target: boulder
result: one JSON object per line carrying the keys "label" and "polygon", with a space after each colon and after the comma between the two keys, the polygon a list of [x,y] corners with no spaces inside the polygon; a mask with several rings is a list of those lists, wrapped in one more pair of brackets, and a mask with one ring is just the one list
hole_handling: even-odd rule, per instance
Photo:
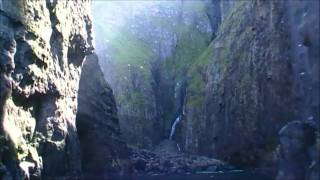
{"label": "boulder", "polygon": [[319,167],[319,155],[313,152],[319,152],[316,146],[316,130],[313,126],[308,123],[299,121],[294,121],[289,123],[282,128],[279,133],[280,138],[279,157],[279,167],[277,176],[276,180],[302,180],[300,179],[312,180],[317,177],[319,178],[319,172],[314,168]]}

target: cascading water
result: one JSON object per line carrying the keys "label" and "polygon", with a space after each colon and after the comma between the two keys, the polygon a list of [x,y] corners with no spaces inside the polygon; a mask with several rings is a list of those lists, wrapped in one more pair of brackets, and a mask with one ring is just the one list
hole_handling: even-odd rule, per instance
{"label": "cascading water", "polygon": [[177,117],[172,126],[171,129],[169,137],[169,140],[172,140],[173,138],[174,132],[175,134],[176,125],[180,122],[181,118],[181,115]]}
{"label": "cascading water", "polygon": [[186,97],[186,82],[185,80],[181,82],[179,82],[177,84],[176,90],[176,94],[175,96],[178,101],[178,106],[177,115],[175,119],[173,124],[172,124],[170,133],[169,138],[169,140],[173,140],[173,136],[174,136],[177,124],[181,121],[182,118],[185,113],[184,105]]}

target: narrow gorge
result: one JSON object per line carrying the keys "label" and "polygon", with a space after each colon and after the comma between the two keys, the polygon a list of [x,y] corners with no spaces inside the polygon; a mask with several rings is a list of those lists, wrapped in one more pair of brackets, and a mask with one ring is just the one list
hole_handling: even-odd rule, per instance
{"label": "narrow gorge", "polygon": [[313,180],[319,180],[320,158],[320,73],[319,0],[121,0],[117,1],[73,0],[0,0],[0,121],[0,179],[9,180],[32,179],[83,179],[132,180]]}

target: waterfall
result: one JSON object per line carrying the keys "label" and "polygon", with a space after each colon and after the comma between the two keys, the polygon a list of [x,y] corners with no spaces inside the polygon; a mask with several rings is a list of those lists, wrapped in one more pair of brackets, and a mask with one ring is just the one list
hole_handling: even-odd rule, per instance
{"label": "waterfall", "polygon": [[176,128],[177,125],[181,120],[185,113],[185,101],[187,93],[186,94],[186,89],[187,85],[186,80],[181,80],[183,81],[177,82],[175,89],[175,98],[177,101],[177,111],[175,116],[176,118],[174,121],[174,122],[171,127],[170,135],[169,136],[169,140],[173,140],[173,138]]}
{"label": "waterfall", "polygon": [[171,128],[169,139],[170,140],[172,140],[173,136],[175,132],[176,126],[180,121],[181,119],[181,115],[179,115],[175,120]]}

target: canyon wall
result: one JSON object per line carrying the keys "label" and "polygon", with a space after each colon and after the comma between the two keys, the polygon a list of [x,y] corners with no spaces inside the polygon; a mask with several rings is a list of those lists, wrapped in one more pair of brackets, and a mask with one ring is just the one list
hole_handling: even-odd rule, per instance
{"label": "canyon wall", "polygon": [[[222,0],[204,0],[202,1],[177,1],[166,4],[156,4],[147,9],[133,8],[124,15],[129,19],[123,21],[123,27],[111,32],[103,28],[102,24],[97,25],[96,30],[101,36],[98,54],[106,78],[114,89],[120,116],[120,125],[128,142],[133,146],[151,149],[162,141],[169,138],[171,128],[175,130],[171,138],[186,152],[219,158],[240,166],[257,166],[273,158],[278,143],[278,130],[292,120],[306,121],[319,125],[319,27],[317,22],[319,18],[319,3],[315,1],[275,1],[252,0],[244,1]],[[95,17],[102,18],[99,14],[99,5]],[[119,13],[115,7],[114,13]]]}
{"label": "canyon wall", "polygon": [[[120,128],[127,142],[134,147],[152,149],[164,140],[169,138],[170,130],[174,129],[171,140],[175,141],[184,152],[204,155],[227,161],[240,167],[255,167],[274,162],[277,147],[279,143],[278,136],[279,129],[289,122],[299,120],[319,126],[319,23],[319,1],[278,1],[250,0],[244,1],[222,0],[204,0],[202,1],[173,1],[167,4],[158,3],[143,10],[143,4],[135,3],[127,7],[128,11],[121,11],[121,3],[107,10],[113,12],[108,15],[100,14],[108,5],[96,2],[94,16],[97,21],[95,30],[99,38],[97,42],[97,53],[105,77],[114,91],[119,113]],[[103,120],[91,114],[87,119],[97,119]],[[109,107],[108,103],[98,102],[103,107]],[[115,22],[113,16],[117,13],[119,19]],[[118,134],[117,125],[112,133]],[[91,94],[100,93],[92,89]],[[90,130],[89,137],[95,133]],[[106,102],[114,101],[106,98]],[[108,93],[110,88],[104,88]],[[114,115],[105,114],[110,117]]]}
{"label": "canyon wall", "polygon": [[[119,25],[113,22],[114,17],[100,16],[101,9],[107,8],[108,4],[105,4],[97,2],[94,15],[97,19],[95,29],[96,34],[102,37],[97,43],[97,53],[100,58],[100,62],[106,78],[114,90],[119,111],[120,127],[128,143],[137,147],[151,149],[165,139],[169,138],[170,130],[172,125],[177,117],[180,116],[183,110],[184,94],[186,83],[186,72],[202,52],[206,49],[210,42],[212,35],[209,19],[206,14],[206,3],[203,1],[158,1],[160,2],[149,3],[133,2],[131,6],[127,8],[131,11],[122,11],[127,7],[120,3],[114,3],[114,7],[109,10],[118,15],[118,21],[123,23]],[[110,29],[103,28],[105,23],[110,24]]]}
{"label": "canyon wall", "polygon": [[[102,78],[96,58],[86,58],[84,75],[80,78],[83,62],[86,56],[93,51],[91,20],[91,1],[86,0],[70,1],[59,1],[55,0],[39,1],[26,0],[22,1],[0,0],[0,13],[1,89],[1,140],[0,163],[0,178],[10,178],[19,179],[26,175],[34,178],[76,177],[80,176],[82,170],[93,168],[98,170],[117,169],[120,162],[115,157],[125,156],[125,144],[121,142],[119,132],[115,102],[111,90]],[[77,127],[81,130],[78,137]],[[78,116],[79,123],[76,123],[77,112]],[[98,131],[91,130],[98,126]],[[80,82],[80,97],[78,94]],[[78,104],[81,111],[78,113]],[[86,84],[88,81],[94,84]]]}
{"label": "canyon wall", "polygon": [[86,174],[101,174],[119,172],[126,164],[128,157],[128,150],[125,143],[122,138],[120,130],[115,99],[112,90],[105,80],[98,61],[98,57],[94,54],[86,56],[83,66],[79,87],[78,102],[78,109],[76,121],[78,137],[80,142],[82,165],[83,172]]}
{"label": "canyon wall", "polygon": [[235,2],[228,15],[222,19],[215,37],[209,47],[201,56],[191,72],[187,97],[186,114],[179,141],[183,143],[187,151],[203,154],[226,160],[240,166],[255,166],[273,158],[274,152],[278,144],[278,130],[289,121],[298,120],[306,121],[319,125],[319,23],[319,1],[266,1],[252,0]]}

